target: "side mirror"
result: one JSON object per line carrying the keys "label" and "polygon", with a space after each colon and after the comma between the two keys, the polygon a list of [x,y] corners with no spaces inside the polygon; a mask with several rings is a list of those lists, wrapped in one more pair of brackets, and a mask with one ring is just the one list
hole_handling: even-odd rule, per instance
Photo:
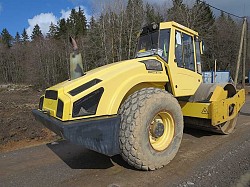
{"label": "side mirror", "polygon": [[197,62],[197,72],[201,74],[202,72],[201,65],[200,61],[198,64]]}
{"label": "side mirror", "polygon": [[202,56],[204,52],[205,51],[205,47],[204,42],[202,39],[200,42],[200,49]]}
{"label": "side mirror", "polygon": [[198,43],[197,48],[199,45],[200,51],[200,53],[203,54],[205,50],[204,42],[205,41],[200,38],[201,37],[196,36],[198,37],[195,37],[195,41],[197,45]]}

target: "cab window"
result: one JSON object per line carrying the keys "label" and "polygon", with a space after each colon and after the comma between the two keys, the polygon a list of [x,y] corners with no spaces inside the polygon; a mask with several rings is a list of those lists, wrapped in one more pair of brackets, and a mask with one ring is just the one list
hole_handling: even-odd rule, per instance
{"label": "cab window", "polygon": [[182,50],[183,46],[182,41],[182,33],[178,31],[176,31],[175,44],[175,55],[178,68],[179,67],[184,67],[182,56]]}
{"label": "cab window", "polygon": [[159,43],[159,47],[162,51],[162,53],[161,57],[166,61],[168,61],[169,51],[169,47],[170,33],[170,29],[163,29],[165,30],[161,30],[160,33]]}
{"label": "cab window", "polygon": [[200,42],[198,38],[197,38],[195,42],[195,46],[196,56],[197,68],[197,72],[201,74],[201,55],[200,46]]}
{"label": "cab window", "polygon": [[183,34],[183,47],[184,67],[187,69],[193,70],[194,71],[195,70],[194,57],[194,52],[193,37],[186,34]]}
{"label": "cab window", "polygon": [[176,37],[175,42],[176,40],[175,49],[175,54],[178,68],[179,67],[180,67],[194,71],[195,70],[194,49],[194,44],[193,37],[184,33],[182,33],[178,31],[176,31]]}

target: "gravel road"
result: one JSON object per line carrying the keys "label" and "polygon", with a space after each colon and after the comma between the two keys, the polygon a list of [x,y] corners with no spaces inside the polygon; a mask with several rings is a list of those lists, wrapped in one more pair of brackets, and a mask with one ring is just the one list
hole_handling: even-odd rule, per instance
{"label": "gravel road", "polygon": [[85,149],[79,146],[73,145],[65,141],[55,142],[45,145],[22,149],[10,152],[0,153],[0,186],[44,186],[100,186],[108,187],[139,186],[202,186],[226,187],[234,186],[245,187],[250,186],[250,97],[248,96],[247,101],[242,110],[237,123],[237,128],[233,134],[229,135],[221,135],[190,129],[185,129],[182,143],[179,151],[177,155],[170,164],[161,169],[150,172],[139,171],[132,168],[124,162],[120,156],[115,156],[111,158]]}

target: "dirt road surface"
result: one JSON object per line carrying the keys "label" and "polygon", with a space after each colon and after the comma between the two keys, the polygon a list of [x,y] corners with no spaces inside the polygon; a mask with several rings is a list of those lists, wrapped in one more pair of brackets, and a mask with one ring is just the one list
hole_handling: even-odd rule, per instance
{"label": "dirt road surface", "polygon": [[245,104],[238,119],[236,131],[230,135],[221,135],[190,129],[185,129],[182,143],[179,151],[177,155],[170,164],[161,169],[151,172],[138,171],[132,168],[124,162],[120,156],[115,156],[111,158],[85,149],[79,146],[73,145],[65,141],[55,142],[49,144],[2,153],[0,153],[0,186],[89,186],[105,186],[109,187],[138,186],[215,186],[219,187],[238,186],[250,186],[250,98],[248,95],[246,104]]}

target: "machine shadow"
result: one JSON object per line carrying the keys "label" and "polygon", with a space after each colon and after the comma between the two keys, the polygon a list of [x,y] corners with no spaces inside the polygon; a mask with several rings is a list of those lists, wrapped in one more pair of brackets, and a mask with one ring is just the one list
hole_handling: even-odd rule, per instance
{"label": "machine shadow", "polygon": [[239,115],[250,116],[250,113],[244,112],[240,112],[242,111],[238,112],[241,114]]}
{"label": "machine shadow", "polygon": [[[61,141],[46,144],[49,149],[54,153],[66,164],[71,168],[74,169],[107,169],[115,166],[115,164],[116,164],[127,169],[135,170],[136,171],[137,169],[131,166],[125,161],[123,159],[120,155],[116,155],[111,157],[86,149],[83,147],[79,145],[75,145],[65,140]],[[219,135],[216,133],[211,132],[195,129],[193,129],[189,127],[184,126],[184,133],[198,138],[206,136]]]}
{"label": "machine shadow", "polygon": [[74,169],[107,169],[113,167],[115,163],[116,164],[127,169],[136,170],[138,170],[131,166],[125,161],[123,159],[120,155],[116,155],[111,157],[86,149],[81,146],[72,144],[69,142],[65,140],[64,140],[62,141],[46,144],[48,148],[54,152],[59,158],[71,168]]}
{"label": "machine shadow", "polygon": [[112,156],[111,159],[113,162],[122,167],[128,169],[136,171],[141,171],[131,166],[123,159],[121,155],[114,155],[116,156]]}
{"label": "machine shadow", "polygon": [[184,125],[184,130],[183,132],[184,134],[188,134],[197,138],[200,138],[206,136],[210,136],[219,135],[218,133],[214,132],[206,131],[202,130],[189,127]]}
{"label": "machine shadow", "polygon": [[74,169],[107,169],[113,167],[114,165],[109,157],[90,150],[86,149],[81,146],[72,144],[69,142],[65,140],[57,142],[47,144],[47,147],[51,150],[65,163],[71,168]]}

